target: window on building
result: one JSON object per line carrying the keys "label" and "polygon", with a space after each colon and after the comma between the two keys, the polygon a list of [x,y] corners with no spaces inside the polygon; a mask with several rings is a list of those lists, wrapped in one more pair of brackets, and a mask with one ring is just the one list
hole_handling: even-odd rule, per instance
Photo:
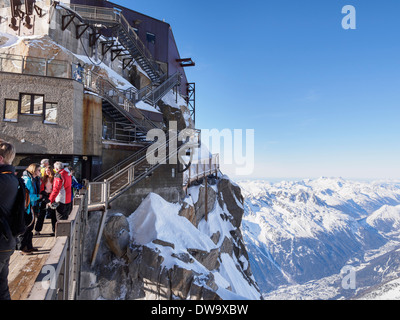
{"label": "window on building", "polygon": [[146,33],[147,42],[155,44],[156,37],[155,34],[153,34],[149,32]]}
{"label": "window on building", "polygon": [[57,112],[58,104],[56,103],[45,102],[45,116],[44,123],[55,124],[57,120]]}
{"label": "window on building", "polygon": [[133,29],[138,36],[139,31],[138,28],[133,27]]}
{"label": "window on building", "polygon": [[4,116],[3,119],[4,121],[17,122],[18,118],[18,105],[19,101],[18,100],[6,99],[5,100]]}
{"label": "window on building", "polygon": [[21,94],[20,101],[20,113],[22,114],[26,114],[39,115],[43,114],[44,100],[44,96],[42,95],[26,94]]}

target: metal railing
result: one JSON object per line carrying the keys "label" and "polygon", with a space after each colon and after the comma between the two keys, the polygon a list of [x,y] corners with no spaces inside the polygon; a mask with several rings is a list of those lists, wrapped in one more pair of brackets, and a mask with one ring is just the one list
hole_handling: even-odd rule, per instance
{"label": "metal railing", "polygon": [[134,153],[120,162],[116,165],[105,171],[101,174],[92,180],[95,182],[97,182],[105,179],[115,174],[124,168],[128,165],[132,163],[134,163],[143,158],[148,148],[148,146],[142,148],[138,151]]}
{"label": "metal railing", "polygon": [[123,90],[118,89],[114,84],[109,81],[105,79],[100,75],[94,72],[90,71],[85,71],[83,81],[85,88],[95,92],[101,96],[105,99],[112,105],[116,108],[129,119],[134,123],[145,131],[155,128],[161,128],[164,126],[160,123],[156,123],[152,121],[137,108],[134,103],[129,100],[125,95]]}
{"label": "metal railing", "polygon": [[183,181],[183,186],[187,186],[194,181],[207,176],[213,174],[217,175],[220,169],[219,154],[212,154],[211,157],[202,159],[192,163],[188,170],[184,172]]}
{"label": "metal railing", "polygon": [[163,97],[174,87],[179,84],[182,76],[179,72],[177,72],[171,76],[165,81],[158,86],[154,88],[150,85],[139,90],[137,94],[137,102],[142,100],[154,105]]}
{"label": "metal railing", "polygon": [[28,297],[28,300],[74,300],[78,298],[80,294],[80,276],[81,266],[83,262],[83,250],[84,246],[87,222],[87,196],[83,193],[75,199],[75,204],[68,220],[61,220],[56,223],[56,242],[40,272]]}
{"label": "metal railing", "polygon": [[150,66],[153,71],[156,78],[158,79],[162,75],[162,71],[158,65],[150,52],[138,36],[127,20],[120,11],[115,8],[108,8],[92,6],[69,4],[70,8],[79,14],[83,19],[101,23],[101,22],[106,23],[117,24],[121,26],[127,36],[131,41],[134,45],[136,49],[145,61],[148,66]]}
{"label": "metal railing", "polygon": [[143,138],[142,135],[138,135],[138,131],[136,126],[130,126],[125,123],[120,122],[116,122],[104,121],[103,124],[103,139],[110,140],[123,143],[127,143],[138,142],[138,139]]}
{"label": "metal railing", "polygon": [[[158,154],[165,155],[165,158],[153,162],[147,154],[148,148],[142,149],[136,156],[136,161],[133,157],[130,163],[126,165],[124,164],[120,166],[121,169],[108,178],[101,181],[90,182],[88,188],[88,206],[99,205],[104,205],[111,202],[135,183],[137,183],[147,176],[162,164],[167,163],[168,159],[177,155],[180,148],[176,148],[176,150],[168,150],[170,143],[177,138],[174,137],[157,147]],[[140,170],[142,171],[135,178],[135,171]],[[96,180],[100,180],[99,176]]]}
{"label": "metal railing", "polygon": [[72,72],[73,64],[66,61],[52,59],[40,58],[35,57],[18,55],[6,54],[0,54],[0,72],[8,72],[12,73],[32,75],[53,77],[64,78],[72,78]]}

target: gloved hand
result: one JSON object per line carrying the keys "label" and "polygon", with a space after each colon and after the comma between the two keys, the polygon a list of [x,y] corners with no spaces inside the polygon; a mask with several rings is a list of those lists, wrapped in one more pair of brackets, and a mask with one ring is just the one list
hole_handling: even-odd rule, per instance
{"label": "gloved hand", "polygon": [[46,208],[49,208],[54,210],[58,207],[59,203],[60,202],[56,202],[50,203],[50,202],[46,204]]}

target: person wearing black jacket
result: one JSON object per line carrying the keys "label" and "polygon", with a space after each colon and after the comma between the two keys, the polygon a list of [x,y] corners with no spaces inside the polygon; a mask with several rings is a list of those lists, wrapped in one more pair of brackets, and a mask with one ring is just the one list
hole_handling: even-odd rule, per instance
{"label": "person wearing black jacket", "polygon": [[[17,196],[19,182],[15,174],[15,169],[11,164],[15,157],[15,149],[13,145],[0,139],[0,213],[5,220],[10,224],[14,206]],[[14,251],[16,246],[16,241],[15,237],[6,237],[2,229],[3,225],[0,223],[0,300],[9,300],[11,299],[9,291],[8,282],[9,264],[10,258]]]}

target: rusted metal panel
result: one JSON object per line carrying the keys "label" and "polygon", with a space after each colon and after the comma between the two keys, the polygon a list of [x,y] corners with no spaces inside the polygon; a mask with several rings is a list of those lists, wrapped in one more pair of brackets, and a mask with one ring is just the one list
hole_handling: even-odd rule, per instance
{"label": "rusted metal panel", "polygon": [[102,108],[101,99],[95,95],[85,94],[83,99],[82,122],[82,154],[89,155],[101,155],[102,142],[101,138],[102,122]]}

